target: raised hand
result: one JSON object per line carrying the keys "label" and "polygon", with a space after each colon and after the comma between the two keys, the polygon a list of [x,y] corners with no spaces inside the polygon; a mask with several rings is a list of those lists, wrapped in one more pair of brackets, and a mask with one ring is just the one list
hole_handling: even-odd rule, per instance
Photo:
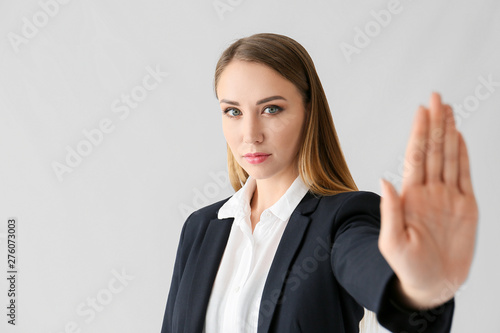
{"label": "raised hand", "polygon": [[452,110],[449,105],[442,105],[439,93],[431,94],[429,110],[421,105],[416,114],[406,152],[403,183],[400,195],[387,180],[382,180],[381,221],[381,229],[379,239],[379,249],[397,276],[396,291],[401,299],[407,306],[419,309],[435,307],[450,300],[468,276],[474,252],[478,215],[478,210],[471,181],[468,153],[463,137],[456,129]]}

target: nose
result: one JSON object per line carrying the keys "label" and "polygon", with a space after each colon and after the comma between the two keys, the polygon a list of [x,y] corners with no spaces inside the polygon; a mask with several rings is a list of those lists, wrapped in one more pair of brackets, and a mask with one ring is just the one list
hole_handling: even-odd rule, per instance
{"label": "nose", "polygon": [[243,129],[242,127],[243,135],[243,142],[249,144],[261,143],[263,141],[264,137],[262,125],[258,117],[250,116],[243,120]]}

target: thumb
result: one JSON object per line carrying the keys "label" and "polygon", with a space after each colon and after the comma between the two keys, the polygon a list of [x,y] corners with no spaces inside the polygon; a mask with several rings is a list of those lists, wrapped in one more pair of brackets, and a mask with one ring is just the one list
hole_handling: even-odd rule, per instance
{"label": "thumb", "polygon": [[382,196],[380,205],[381,217],[381,227],[379,239],[379,248],[382,254],[386,257],[387,254],[398,250],[400,243],[404,238],[405,228],[404,218],[401,199],[393,185],[385,179],[381,178],[380,183],[382,191]]}

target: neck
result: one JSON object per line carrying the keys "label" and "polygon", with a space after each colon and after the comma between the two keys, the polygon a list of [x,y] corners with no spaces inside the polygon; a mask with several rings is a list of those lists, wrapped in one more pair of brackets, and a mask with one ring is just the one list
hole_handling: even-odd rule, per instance
{"label": "neck", "polygon": [[256,188],[252,198],[250,204],[252,211],[261,212],[270,207],[279,200],[288,189],[297,177],[298,175],[298,171],[293,172],[289,172],[286,174],[280,175],[276,175],[270,178],[264,179],[256,179]]}

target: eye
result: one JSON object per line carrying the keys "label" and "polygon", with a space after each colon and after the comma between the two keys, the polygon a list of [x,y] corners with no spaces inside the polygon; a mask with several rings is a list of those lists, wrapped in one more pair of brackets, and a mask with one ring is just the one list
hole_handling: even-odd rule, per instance
{"label": "eye", "polygon": [[265,107],[264,111],[269,111],[266,113],[271,114],[276,114],[283,110],[283,108],[273,105],[271,106],[269,106]]}
{"label": "eye", "polygon": [[239,115],[241,115],[241,111],[237,109],[233,108],[228,108],[223,111],[224,114],[229,116],[230,117],[235,117]]}

